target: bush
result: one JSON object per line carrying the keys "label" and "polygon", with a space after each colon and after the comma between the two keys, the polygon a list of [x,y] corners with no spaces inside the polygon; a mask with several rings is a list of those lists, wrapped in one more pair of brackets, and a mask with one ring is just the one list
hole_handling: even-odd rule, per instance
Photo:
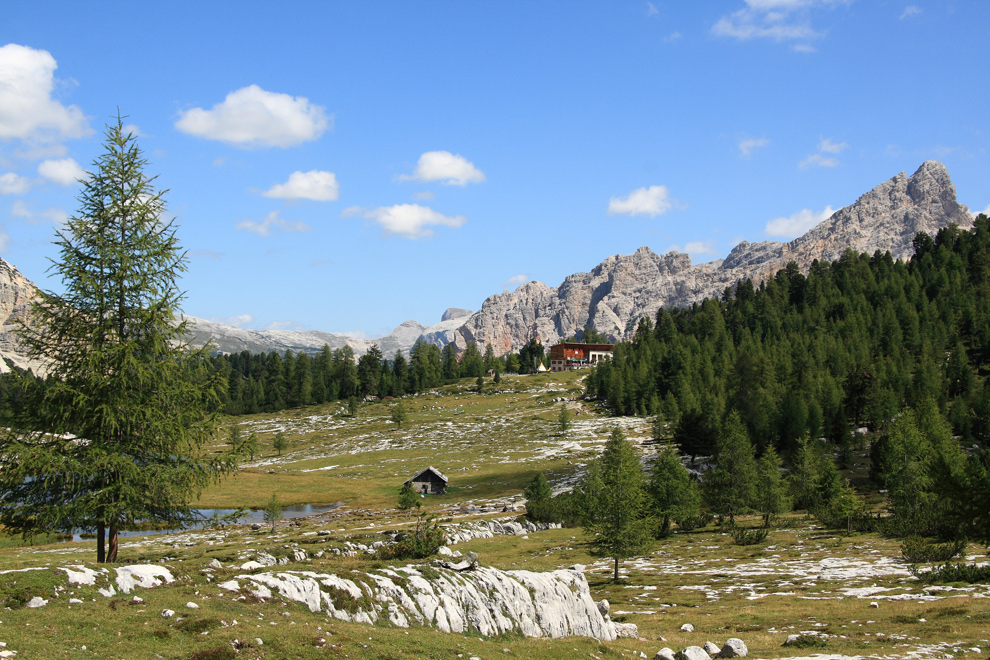
{"label": "bush", "polygon": [[785,644],[787,647],[802,648],[825,648],[827,645],[827,639],[817,635],[813,635],[801,634],[794,640]]}
{"label": "bush", "polygon": [[759,544],[764,542],[768,538],[769,529],[765,527],[755,528],[750,528],[734,527],[729,531],[736,545],[746,546]]}
{"label": "bush", "polygon": [[417,521],[416,529],[405,536],[395,544],[381,548],[378,552],[378,558],[390,560],[400,560],[421,559],[435,555],[446,540],[445,534],[435,517],[426,517],[420,516]]}
{"label": "bush", "polygon": [[901,552],[905,559],[911,563],[944,563],[961,554],[966,549],[966,541],[961,539],[942,543],[930,541],[917,536],[909,536],[901,542]]}
{"label": "bush", "polygon": [[675,521],[680,529],[687,531],[704,528],[714,520],[714,515],[709,512],[703,512],[693,516],[688,516]]}
{"label": "bush", "polygon": [[934,584],[943,584],[957,582],[972,583],[990,583],[990,566],[981,566],[966,564],[947,564],[928,572],[915,572],[916,577],[923,583]]}

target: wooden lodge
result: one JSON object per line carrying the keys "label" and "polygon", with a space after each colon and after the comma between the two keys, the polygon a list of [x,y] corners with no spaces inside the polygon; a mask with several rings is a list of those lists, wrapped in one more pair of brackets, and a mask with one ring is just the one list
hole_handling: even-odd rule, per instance
{"label": "wooden lodge", "polygon": [[444,494],[448,482],[448,478],[431,465],[421,471],[405,482],[405,484],[410,484],[415,492],[421,494]]}
{"label": "wooden lodge", "polygon": [[601,359],[610,359],[615,344],[596,344],[563,342],[550,347],[550,372],[566,371],[596,366]]}

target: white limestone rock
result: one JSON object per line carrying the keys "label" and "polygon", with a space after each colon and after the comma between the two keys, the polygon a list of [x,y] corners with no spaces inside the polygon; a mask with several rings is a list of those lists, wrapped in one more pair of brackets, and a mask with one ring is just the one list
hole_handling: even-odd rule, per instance
{"label": "white limestone rock", "polygon": [[718,646],[714,643],[710,641],[706,641],[702,648],[711,656],[715,656],[719,654],[720,650]]}
{"label": "white limestone rock", "polygon": [[678,660],[711,660],[710,656],[702,647],[696,646],[689,646],[676,654],[675,659]]}
{"label": "white limestone rock", "polygon": [[628,623],[614,623],[616,634],[618,638],[629,638],[634,639],[638,638],[638,627],[636,624]]}
{"label": "white limestone rock", "polygon": [[683,632],[694,632],[695,629],[693,625],[694,624],[686,623],[680,627],[680,631]]}
{"label": "white limestone rock", "polygon": [[136,586],[147,589],[174,582],[174,578],[169,570],[163,566],[151,565],[131,565],[116,568],[116,583],[121,592],[126,594],[131,592]]}
{"label": "white limestone rock", "polygon": [[659,650],[654,657],[654,660],[676,660],[675,654],[673,650],[668,647],[664,647]]}
{"label": "white limestone rock", "polygon": [[36,595],[27,602],[26,607],[34,609],[44,607],[48,604],[48,600],[46,600]]}
{"label": "white limestone rock", "polygon": [[729,638],[722,647],[719,653],[719,658],[727,658],[748,657],[748,648],[744,642],[738,638]]}

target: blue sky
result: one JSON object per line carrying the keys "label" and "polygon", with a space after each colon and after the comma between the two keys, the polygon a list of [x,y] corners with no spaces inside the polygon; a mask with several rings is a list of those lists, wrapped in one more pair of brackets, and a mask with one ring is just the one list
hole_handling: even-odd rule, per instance
{"label": "blue sky", "polygon": [[55,228],[76,210],[76,181],[100,153],[103,126],[119,110],[134,129],[168,202],[191,262],[181,282],[188,314],[251,328],[313,329],[381,336],[406,319],[434,324],[448,306],[478,310],[486,297],[534,278],[555,287],[570,273],[588,270],[610,255],[649,248],[688,252],[696,263],[724,257],[739,240],[789,240],[893,175],[935,158],[948,166],[961,202],[978,212],[990,207],[990,70],[987,57],[990,4],[982,0],[783,0],[551,2],[9,2],[0,18],[0,255],[46,289],[58,291],[60,283],[45,276]]}

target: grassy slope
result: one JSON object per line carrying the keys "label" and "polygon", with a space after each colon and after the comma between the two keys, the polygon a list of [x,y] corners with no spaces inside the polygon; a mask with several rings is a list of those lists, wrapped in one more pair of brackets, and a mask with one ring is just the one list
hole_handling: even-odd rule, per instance
{"label": "grassy slope", "polygon": [[[983,587],[924,592],[900,563],[897,543],[866,534],[844,537],[814,528],[802,515],[788,516],[762,547],[739,547],[715,527],[658,541],[649,555],[623,564],[624,578],[618,585],[608,581],[609,561],[592,557],[581,530],[553,530],[524,537],[481,538],[456,548],[479,552],[482,563],[506,569],[547,570],[586,563],[593,596],[610,600],[615,617],[639,624],[641,639],[601,644],[591,639],[535,640],[512,637],[488,640],[418,628],[406,630],[346,624],[310,612],[301,604],[243,600],[214,586],[239,571],[225,568],[210,575],[201,571],[213,557],[227,566],[241,563],[258,550],[285,555],[295,544],[311,553],[349,541],[371,542],[381,527],[407,523],[392,507],[400,482],[422,467],[432,463],[451,479],[450,494],[426,500],[429,508],[451,516],[464,504],[499,506],[511,502],[537,470],[548,471],[556,484],[571,479],[604,441],[616,420],[599,416],[591,406],[584,406],[565,438],[557,435],[558,396],[574,397],[580,390],[576,374],[507,379],[498,394],[476,394],[465,384],[405,400],[410,419],[400,430],[388,421],[388,402],[364,404],[354,420],[334,406],[232,420],[259,433],[264,454],[235,477],[202,494],[201,506],[262,506],[274,490],[286,504],[344,502],[347,506],[321,519],[281,527],[276,535],[245,529],[128,539],[120,550],[123,563],[154,562],[170,566],[179,579],[172,585],[134,592],[146,602],[131,605],[131,595],[104,598],[92,587],[68,586],[64,572],[51,568],[93,562],[93,543],[0,547],[0,597],[10,609],[0,609],[0,641],[23,658],[162,657],[166,658],[227,657],[202,653],[228,647],[235,638],[245,643],[237,658],[407,658],[506,657],[551,658],[652,656],[663,645],[676,649],[735,636],[745,639],[755,657],[782,657],[820,652],[901,657],[912,651],[943,658],[946,650],[933,645],[990,648],[990,589]],[[370,559],[320,559],[284,567],[339,573],[375,570],[387,564]],[[824,649],[793,650],[780,647],[787,633],[821,631],[831,635]],[[271,456],[268,439],[281,428],[292,443],[282,457]],[[48,607],[31,611],[17,605],[35,594],[50,599]],[[645,438],[647,424],[623,419],[632,438]],[[841,590],[851,588],[887,589],[855,597]],[[679,632],[685,621],[695,625],[695,633]],[[159,616],[165,607],[178,612],[173,619]],[[44,571],[4,572],[43,565]],[[313,536],[317,529],[333,530],[332,536]],[[200,610],[185,609],[189,600],[200,604]],[[79,597],[84,603],[69,605],[68,597]],[[986,561],[981,547],[973,558]]]}

